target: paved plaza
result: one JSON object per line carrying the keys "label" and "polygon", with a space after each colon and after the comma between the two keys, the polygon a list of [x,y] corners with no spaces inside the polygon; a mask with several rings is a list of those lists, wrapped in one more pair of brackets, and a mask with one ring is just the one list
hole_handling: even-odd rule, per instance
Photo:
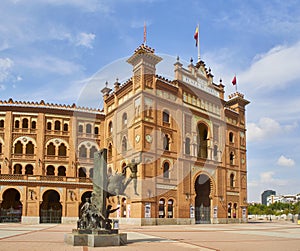
{"label": "paved plaza", "polygon": [[101,250],[105,250],[112,251],[116,250],[141,251],[163,251],[188,250],[210,251],[215,250],[228,251],[251,251],[267,250],[278,251],[284,250],[293,251],[300,251],[300,225],[289,222],[266,222],[262,223],[235,224],[203,225],[187,225],[155,226],[148,226],[140,227],[136,226],[122,225],[120,232],[128,232],[128,242],[127,246],[98,248],[69,246],[64,243],[64,233],[70,233],[74,225],[60,224],[44,224],[32,225],[12,223],[0,224],[0,251],[59,251],[80,250],[84,251]]}

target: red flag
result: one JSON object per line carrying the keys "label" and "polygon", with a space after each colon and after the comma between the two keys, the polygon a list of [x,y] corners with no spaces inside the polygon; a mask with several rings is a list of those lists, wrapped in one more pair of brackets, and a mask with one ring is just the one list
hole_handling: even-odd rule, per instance
{"label": "red flag", "polygon": [[194,38],[196,41],[196,48],[198,45],[198,39],[199,27],[197,26],[194,34]]}
{"label": "red flag", "polygon": [[237,80],[235,75],[232,81],[232,84],[235,85],[237,84]]}

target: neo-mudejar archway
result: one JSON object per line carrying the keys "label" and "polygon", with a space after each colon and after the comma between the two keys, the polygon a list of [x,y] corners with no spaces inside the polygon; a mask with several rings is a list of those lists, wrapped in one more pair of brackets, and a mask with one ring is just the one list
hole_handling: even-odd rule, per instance
{"label": "neo-mudejar archway", "polygon": [[60,196],[58,192],[54,190],[47,190],[43,195],[43,201],[40,206],[40,223],[61,223],[62,211],[62,206],[60,202]]}
{"label": "neo-mudejar archway", "polygon": [[22,212],[22,204],[20,201],[20,193],[15,189],[12,188],[8,189],[3,193],[1,206],[0,217],[0,222],[21,222]]}
{"label": "neo-mudejar archway", "polygon": [[196,194],[195,201],[195,223],[198,224],[207,224],[211,223],[210,218],[211,205],[210,204],[210,183],[211,183],[210,179],[207,175],[203,174],[202,174],[197,177],[197,178],[195,182],[195,190]]}

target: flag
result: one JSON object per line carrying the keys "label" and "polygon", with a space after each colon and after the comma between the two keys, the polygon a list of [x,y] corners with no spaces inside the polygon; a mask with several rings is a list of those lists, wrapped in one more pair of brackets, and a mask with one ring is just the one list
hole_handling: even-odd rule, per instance
{"label": "flag", "polygon": [[194,34],[194,38],[196,41],[196,48],[198,45],[198,39],[199,27],[197,26]]}
{"label": "flag", "polygon": [[237,80],[235,75],[232,81],[232,84],[235,85],[237,84]]}

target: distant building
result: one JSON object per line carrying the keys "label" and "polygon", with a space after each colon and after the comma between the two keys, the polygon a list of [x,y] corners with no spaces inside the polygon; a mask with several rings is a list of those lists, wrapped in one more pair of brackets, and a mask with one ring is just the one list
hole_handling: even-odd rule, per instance
{"label": "distant building", "polygon": [[278,202],[284,203],[288,203],[293,204],[298,202],[299,200],[300,202],[299,195],[299,194],[295,195],[281,195],[275,196],[277,195],[271,195],[267,197],[267,206],[269,206],[271,204]]}
{"label": "distant building", "polygon": [[267,205],[267,198],[272,195],[276,195],[276,192],[272,190],[267,190],[263,192],[261,196],[262,202],[263,205]]}

